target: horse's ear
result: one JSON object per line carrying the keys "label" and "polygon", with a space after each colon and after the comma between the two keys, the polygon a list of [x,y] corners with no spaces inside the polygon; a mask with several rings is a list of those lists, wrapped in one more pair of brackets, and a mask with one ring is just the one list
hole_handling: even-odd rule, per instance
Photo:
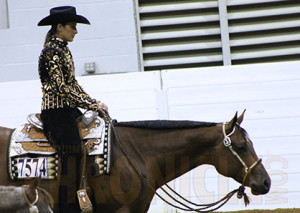
{"label": "horse's ear", "polygon": [[228,125],[226,129],[226,132],[232,132],[235,125],[237,121],[237,111],[235,115],[230,122],[229,121]]}
{"label": "horse's ear", "polygon": [[239,117],[238,116],[237,123],[240,125],[241,124],[244,118],[244,114],[246,110],[245,108],[243,112]]}

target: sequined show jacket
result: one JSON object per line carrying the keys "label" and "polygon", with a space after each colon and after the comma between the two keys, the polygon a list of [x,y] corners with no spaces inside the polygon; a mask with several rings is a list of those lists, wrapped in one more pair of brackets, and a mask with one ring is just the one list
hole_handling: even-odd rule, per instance
{"label": "sequined show jacket", "polygon": [[70,51],[67,45],[68,43],[59,38],[52,36],[49,42],[45,46],[40,55],[39,60],[39,74],[42,85],[42,90],[43,94],[42,101],[42,110],[55,109],[63,108],[73,106],[79,107],[84,109],[97,110],[97,101],[89,96],[78,83],[75,77],[74,62]]}

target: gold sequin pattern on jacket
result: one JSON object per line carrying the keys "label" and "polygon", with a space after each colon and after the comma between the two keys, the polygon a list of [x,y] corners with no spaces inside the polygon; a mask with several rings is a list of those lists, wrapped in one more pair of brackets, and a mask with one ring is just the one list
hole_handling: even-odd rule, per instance
{"label": "gold sequin pattern on jacket", "polygon": [[67,42],[65,42],[61,39],[53,36],[43,49],[39,58],[39,74],[42,85],[42,90],[43,94],[42,101],[42,110],[63,108],[66,107],[75,106],[80,107],[86,109],[97,110],[97,104],[96,100],[91,98],[78,83],[75,77],[75,72],[73,59],[70,51],[67,45]]}

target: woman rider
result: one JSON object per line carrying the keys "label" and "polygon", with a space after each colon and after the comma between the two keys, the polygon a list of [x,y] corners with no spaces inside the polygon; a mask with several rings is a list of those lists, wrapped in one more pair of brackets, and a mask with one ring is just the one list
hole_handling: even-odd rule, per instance
{"label": "woman rider", "polygon": [[81,150],[81,141],[76,119],[82,114],[78,107],[84,109],[103,112],[107,112],[108,108],[105,104],[90,97],[78,83],[75,77],[75,72],[73,58],[68,46],[68,42],[72,42],[75,36],[78,32],[76,27],[77,23],[91,24],[86,18],[76,13],[76,8],[71,6],[66,6],[62,7],[57,7],[50,9],[50,15],[42,19],[37,26],[46,26],[50,24],[51,28],[46,36],[44,47],[39,58],[39,74],[42,85],[42,95],[41,117],[43,124],[44,132],[49,141],[58,149],[62,160],[62,175],[66,170],[67,157],[71,154],[76,155],[78,161],[80,154],[77,150]]}

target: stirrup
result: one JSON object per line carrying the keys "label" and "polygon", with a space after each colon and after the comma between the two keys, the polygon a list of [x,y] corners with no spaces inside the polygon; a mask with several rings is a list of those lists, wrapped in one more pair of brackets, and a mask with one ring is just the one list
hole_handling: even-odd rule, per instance
{"label": "stirrup", "polygon": [[81,189],[77,191],[77,195],[80,207],[82,213],[93,213],[93,207],[91,202],[86,191],[86,189]]}

